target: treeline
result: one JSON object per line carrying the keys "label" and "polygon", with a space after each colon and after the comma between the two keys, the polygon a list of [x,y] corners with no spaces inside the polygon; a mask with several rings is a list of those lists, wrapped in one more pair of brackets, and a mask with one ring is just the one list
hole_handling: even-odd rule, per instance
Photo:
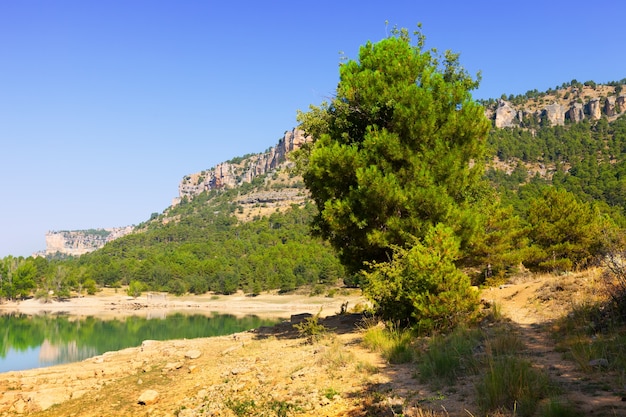
{"label": "treeline", "polygon": [[[569,82],[565,82],[560,85],[557,85],[554,89],[550,88],[545,91],[538,91],[537,89],[529,90],[525,93],[516,95],[511,94],[507,95],[503,93],[499,99],[507,100],[515,105],[520,105],[529,100],[534,100],[543,98],[549,95],[559,95],[562,91],[572,87],[572,88],[581,89],[586,86],[595,89],[599,84],[592,80],[590,80],[583,82],[574,79]],[[623,85],[626,85],[626,78],[616,81],[612,81],[601,84],[616,87],[616,93],[620,93]],[[491,99],[479,100],[480,103],[487,107],[496,104],[497,100],[493,98],[489,98]],[[566,92],[564,98],[568,98],[567,93]]]}
{"label": "treeline", "polygon": [[228,294],[241,290],[253,295],[268,290],[290,291],[304,285],[321,286],[335,283],[344,277],[343,269],[329,246],[309,235],[309,224],[315,210],[311,204],[300,206],[294,205],[284,213],[279,212],[247,222],[239,221],[233,213],[238,207],[230,202],[232,192],[220,193],[214,192],[172,209],[166,214],[171,220],[163,222],[163,215],[144,225],[144,230],[115,240],[99,250],[76,258],[60,261],[41,258],[19,258],[7,257],[0,262],[0,296],[10,299],[21,298],[34,294],[40,298],[61,298],[69,296],[71,292],[95,292],[98,287],[118,287],[135,281],[140,283],[143,290],[164,291],[176,294],[192,293],[201,294],[211,291]]}

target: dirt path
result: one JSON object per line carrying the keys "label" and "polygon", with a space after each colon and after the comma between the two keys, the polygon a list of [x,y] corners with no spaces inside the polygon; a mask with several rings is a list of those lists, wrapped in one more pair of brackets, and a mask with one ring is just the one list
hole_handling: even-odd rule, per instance
{"label": "dirt path", "polygon": [[566,399],[578,409],[583,411],[584,415],[599,415],[626,416],[626,404],[619,393],[620,387],[611,386],[610,378],[604,378],[600,369],[594,370],[592,375],[581,370],[579,365],[570,360],[565,359],[563,352],[558,351],[554,333],[556,320],[569,313],[572,307],[590,295],[578,291],[572,292],[572,284],[579,290],[583,287],[572,282],[576,278],[560,277],[542,278],[513,285],[507,285],[489,290],[483,295],[499,305],[504,316],[510,319],[519,333],[526,347],[526,355],[534,365],[544,370],[563,391],[562,397]]}

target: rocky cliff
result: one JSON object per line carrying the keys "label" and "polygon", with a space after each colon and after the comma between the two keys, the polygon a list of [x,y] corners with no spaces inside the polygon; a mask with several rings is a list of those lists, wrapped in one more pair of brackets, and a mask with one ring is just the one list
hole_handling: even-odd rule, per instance
{"label": "rocky cliff", "polygon": [[66,231],[50,231],[46,233],[46,250],[36,255],[47,256],[52,256],[58,254],[72,256],[78,256],[95,250],[103,246],[108,242],[133,232],[134,226],[112,228]]}
{"label": "rocky cliff", "polygon": [[310,138],[305,136],[303,131],[296,129],[287,131],[277,144],[266,152],[235,159],[221,163],[210,169],[185,176],[179,185],[179,197],[174,199],[172,205],[178,205],[183,198],[192,198],[205,191],[236,187],[244,183],[250,183],[259,176],[267,174],[283,166],[288,163],[286,156],[289,152],[300,148]]}
{"label": "rocky cliff", "polygon": [[486,105],[486,115],[493,123],[496,128],[523,126],[527,127],[535,124],[548,122],[552,126],[563,125],[567,122],[578,123],[585,119],[593,121],[606,117],[611,121],[626,112],[626,96],[619,87],[606,85],[576,85],[540,94],[530,99],[522,99],[518,97],[506,99],[502,98]]}

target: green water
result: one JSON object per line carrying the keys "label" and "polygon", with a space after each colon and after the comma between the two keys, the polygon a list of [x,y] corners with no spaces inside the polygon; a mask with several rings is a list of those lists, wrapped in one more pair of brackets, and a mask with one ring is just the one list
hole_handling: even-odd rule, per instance
{"label": "green water", "polygon": [[218,314],[208,315],[194,315],[175,313],[159,319],[152,319],[136,316],[110,320],[102,320],[95,317],[77,318],[64,315],[39,315],[33,316],[18,314],[0,315],[0,372],[22,370],[78,361],[107,352],[140,345],[145,340],[162,340],[207,337],[231,334],[263,326],[276,324],[279,320],[267,319],[251,316],[240,318],[230,315]]}

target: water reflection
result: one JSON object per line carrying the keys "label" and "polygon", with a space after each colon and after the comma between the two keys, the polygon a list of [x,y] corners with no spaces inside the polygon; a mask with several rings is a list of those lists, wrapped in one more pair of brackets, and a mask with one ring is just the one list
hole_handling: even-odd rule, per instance
{"label": "water reflection", "polygon": [[0,315],[0,372],[20,370],[78,361],[107,352],[140,345],[144,340],[161,340],[206,337],[230,334],[276,323],[278,319],[263,319],[256,316],[238,317],[226,314],[194,315],[179,313],[167,314],[165,310],[156,310],[149,313],[147,317],[131,316],[123,318],[104,320],[94,317],[74,317],[66,315],[36,315],[14,314]]}
{"label": "water reflection", "polygon": [[98,353],[94,346],[85,346],[79,347],[75,339],[65,344],[59,344],[55,345],[46,339],[39,348],[39,354],[38,356],[40,364],[49,365],[81,361],[86,358],[98,355]]}

